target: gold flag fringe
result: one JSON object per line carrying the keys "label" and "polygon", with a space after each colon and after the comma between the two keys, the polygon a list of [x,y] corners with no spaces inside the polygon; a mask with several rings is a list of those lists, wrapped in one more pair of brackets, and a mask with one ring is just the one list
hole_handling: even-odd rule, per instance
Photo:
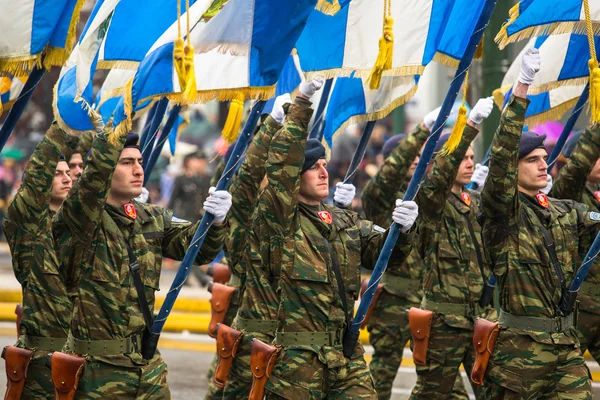
{"label": "gold flag fringe", "polygon": [[[506,31],[506,25],[502,28],[496,37],[495,40],[501,50],[505,48],[509,44],[534,37],[543,36],[564,34],[568,33],[579,34],[586,34],[586,21],[572,21],[570,22],[559,22],[541,25],[524,29],[509,36]],[[600,22],[594,22],[593,27],[594,35],[596,36],[600,34]]]}
{"label": "gold flag fringe", "polygon": [[205,103],[212,100],[221,101],[229,101],[234,99],[239,92],[243,93],[245,99],[267,100],[275,96],[275,85],[270,86],[223,89],[218,89],[198,91],[191,98],[187,98],[180,93],[170,93],[158,94],[154,96],[140,100],[138,104],[143,102],[150,98],[160,97],[162,96],[166,97],[171,101],[179,105],[186,105],[200,103]]}
{"label": "gold flag fringe", "polygon": [[560,119],[567,112],[572,109],[576,104],[579,98],[575,98],[560,104],[542,113],[537,114],[526,118],[525,120],[525,124],[533,128],[549,121],[555,121]]}
{"label": "gold flag fringe", "polygon": [[117,125],[109,134],[109,143],[113,144],[113,145],[117,143],[120,137],[127,134],[131,131],[132,127],[132,114],[133,110],[132,99],[132,88],[133,78],[128,81],[128,82],[125,88],[124,99],[124,110],[126,118]]}
{"label": "gold flag fringe", "polygon": [[80,12],[85,0],[78,0],[74,7],[66,38],[64,47],[48,47],[45,53],[43,60],[44,67],[48,70],[54,66],[63,66],[71,53],[75,43],[76,35],[76,27],[80,19]]}
{"label": "gold flag fringe", "polygon": [[100,60],[97,64],[97,69],[114,69],[133,70],[137,70],[139,66],[139,62],[135,61],[119,60],[114,61],[108,60]]}
{"label": "gold flag fringe", "polygon": [[[340,77],[350,77],[354,72],[354,77],[367,79],[371,73],[371,69],[355,69],[345,67],[337,68],[327,70],[303,72],[306,82],[316,78],[329,79]],[[394,67],[383,72],[382,76],[404,76],[421,75],[424,71],[425,67],[421,65],[410,65],[408,66]]]}
{"label": "gold flag fringe", "polygon": [[15,57],[5,58],[4,59],[0,58],[0,72],[11,75],[19,77],[24,76],[28,76],[31,72],[34,67],[40,67],[42,64],[42,54],[38,54],[34,55],[31,55]]}
{"label": "gold flag fringe", "polygon": [[341,9],[341,7],[338,0],[333,0],[330,2],[326,0],[318,0],[317,4],[315,8],[316,10],[321,12],[324,14],[332,16],[336,15]]}

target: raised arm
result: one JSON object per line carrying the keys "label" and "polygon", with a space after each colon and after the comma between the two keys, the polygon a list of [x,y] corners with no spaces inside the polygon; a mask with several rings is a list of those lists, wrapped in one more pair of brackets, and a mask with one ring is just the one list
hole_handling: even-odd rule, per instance
{"label": "raised arm", "polygon": [[592,170],[597,160],[600,156],[600,125],[595,124],[588,127],[581,136],[567,163],[559,172],[553,184],[550,196],[561,199],[571,199],[580,202],[583,194],[588,176]]}
{"label": "raised arm", "polygon": [[362,197],[363,209],[367,218],[377,224],[385,227],[389,224],[391,212],[394,209],[396,197],[398,192],[406,180],[406,175],[411,165],[419,153],[429,134],[429,130],[425,128],[423,124],[419,124],[410,135],[396,146],[377,173],[368,183],[363,190]]}
{"label": "raised arm", "polygon": [[8,208],[4,223],[4,227],[9,237],[12,230],[11,225],[30,234],[35,234],[42,227],[41,218],[47,218],[53,180],[61,151],[65,144],[66,135],[57,124],[53,123],[35,149],[25,169],[22,183]]}

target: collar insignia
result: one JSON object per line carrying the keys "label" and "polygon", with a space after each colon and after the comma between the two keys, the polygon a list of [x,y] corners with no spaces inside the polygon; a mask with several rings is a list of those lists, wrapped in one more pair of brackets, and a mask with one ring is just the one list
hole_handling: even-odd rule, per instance
{"label": "collar insignia", "polygon": [[600,202],[600,191],[596,191],[595,190],[594,195],[596,199],[596,200]]}
{"label": "collar insignia", "polygon": [[470,206],[471,202],[471,195],[467,192],[461,192],[461,195],[460,195],[464,203],[468,206]]}
{"label": "collar insignia", "polygon": [[319,211],[318,214],[319,218],[324,222],[331,225],[332,223],[332,218],[331,214],[327,211]]}
{"label": "collar insignia", "polygon": [[541,193],[539,193],[535,196],[540,206],[544,208],[548,208],[549,204],[548,199],[545,194]]}
{"label": "collar insignia", "polygon": [[123,206],[124,207],[124,211],[127,216],[135,220],[137,216],[135,208],[133,204],[132,203],[128,203]]}

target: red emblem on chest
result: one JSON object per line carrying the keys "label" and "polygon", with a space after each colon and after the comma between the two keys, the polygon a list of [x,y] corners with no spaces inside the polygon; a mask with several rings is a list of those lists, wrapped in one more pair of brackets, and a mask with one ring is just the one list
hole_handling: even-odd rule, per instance
{"label": "red emblem on chest", "polygon": [[599,201],[600,203],[600,191],[596,191],[595,190],[594,195],[598,202]]}
{"label": "red emblem on chest", "polygon": [[135,208],[133,204],[132,203],[128,203],[124,205],[124,211],[126,215],[135,220],[137,216]]}
{"label": "red emblem on chest", "polygon": [[469,193],[467,192],[461,192],[461,197],[464,203],[468,206],[470,206],[471,202],[471,197]]}
{"label": "red emblem on chest", "polygon": [[538,202],[540,206],[544,208],[548,208],[549,204],[548,200],[545,194],[541,193],[538,193],[536,196]]}
{"label": "red emblem on chest", "polygon": [[332,218],[331,214],[327,211],[319,211],[318,214],[319,218],[324,222],[328,224],[332,224]]}

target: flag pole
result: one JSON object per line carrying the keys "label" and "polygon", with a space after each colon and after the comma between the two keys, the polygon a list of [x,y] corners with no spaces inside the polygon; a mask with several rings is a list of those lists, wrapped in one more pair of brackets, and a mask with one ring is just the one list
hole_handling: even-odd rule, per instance
{"label": "flag pole", "polygon": [[153,169],[158,159],[166,141],[168,140],[170,133],[179,115],[182,106],[178,105],[174,105],[170,112],[169,116],[162,130],[160,137],[157,142],[155,147],[152,151],[148,159],[144,158],[144,185],[146,184]]}

